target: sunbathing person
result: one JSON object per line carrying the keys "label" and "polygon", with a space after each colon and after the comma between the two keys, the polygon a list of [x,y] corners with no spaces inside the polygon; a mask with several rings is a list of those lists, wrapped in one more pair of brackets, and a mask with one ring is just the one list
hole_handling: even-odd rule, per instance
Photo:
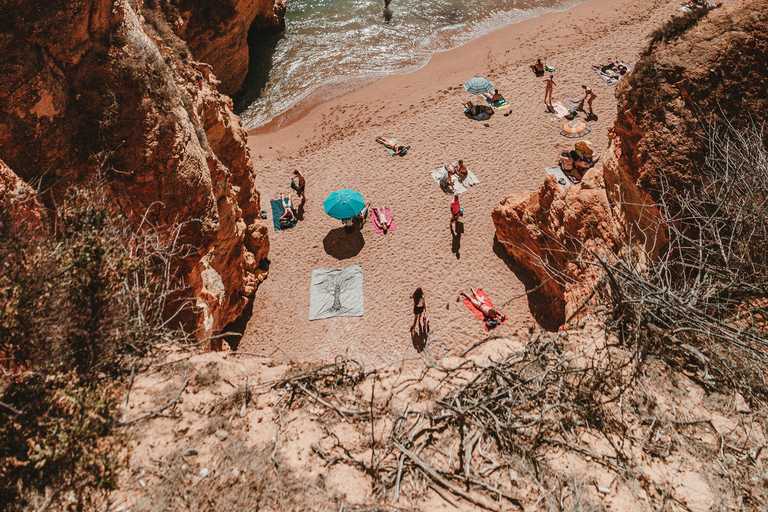
{"label": "sunbathing person", "polygon": [[452,173],[449,169],[450,166],[447,166],[445,171],[439,180],[439,184],[442,189],[453,194],[454,190],[454,183]]}
{"label": "sunbathing person", "polygon": [[457,175],[460,180],[464,180],[468,175],[468,170],[466,166],[462,160],[457,161],[459,162],[454,162],[446,167],[447,172],[451,175]]}
{"label": "sunbathing person", "polygon": [[568,152],[564,151],[559,158],[558,164],[560,168],[564,171],[572,171],[574,168],[574,160]]}
{"label": "sunbathing person", "polygon": [[470,289],[472,295],[468,295],[463,292],[459,294],[471,302],[470,303],[484,315],[484,321],[487,327],[490,329],[494,328],[501,324],[506,318],[504,314],[494,308],[489,306],[484,303],[484,299],[482,296],[478,297],[474,289]]}
{"label": "sunbathing person", "polygon": [[372,214],[375,215],[381,228],[385,232],[389,230],[393,221],[393,214],[388,221],[387,219],[386,206],[381,208],[372,208]]}
{"label": "sunbathing person", "polygon": [[286,196],[281,193],[281,203],[285,212],[280,216],[279,221],[281,227],[284,225],[289,226],[296,221],[296,216],[294,210],[294,206],[290,195]]}
{"label": "sunbathing person", "polygon": [[477,105],[472,102],[468,102],[464,105],[467,107],[469,115],[476,117],[482,114],[486,114],[490,116],[494,114],[493,108],[489,106]]}
{"label": "sunbathing person", "polygon": [[410,146],[406,146],[393,139],[378,136],[375,141],[383,145],[387,148],[393,151],[400,156],[404,156],[410,148]]}
{"label": "sunbathing person", "polygon": [[498,89],[495,89],[493,95],[489,93],[484,95],[484,96],[487,100],[493,104],[497,103],[498,102],[504,101],[504,97],[500,94]]}

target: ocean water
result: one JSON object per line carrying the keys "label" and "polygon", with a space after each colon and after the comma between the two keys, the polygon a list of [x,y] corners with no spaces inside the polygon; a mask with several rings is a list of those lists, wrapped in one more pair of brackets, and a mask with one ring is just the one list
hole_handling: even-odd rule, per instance
{"label": "ocean water", "polygon": [[384,9],[383,0],[287,0],[286,31],[262,41],[251,41],[252,69],[246,82],[245,92],[236,103],[246,128],[255,129],[277,118],[270,126],[275,127],[290,120],[290,111],[308,107],[358,88],[388,74],[410,72],[424,65],[432,53],[457,47],[494,29],[537,16],[549,11],[566,9],[584,0],[393,0],[388,9]]}

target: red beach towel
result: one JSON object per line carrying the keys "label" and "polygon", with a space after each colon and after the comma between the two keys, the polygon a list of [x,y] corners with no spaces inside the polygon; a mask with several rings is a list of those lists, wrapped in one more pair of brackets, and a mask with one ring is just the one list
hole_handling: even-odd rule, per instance
{"label": "red beach towel", "polygon": [[[485,315],[472,304],[466,297],[463,301],[465,305],[475,317],[483,321],[483,325],[486,331],[490,332],[490,329],[486,326],[485,321]],[[490,307],[494,308],[495,307],[489,297],[485,293],[482,289],[477,289],[475,295],[478,300],[482,300],[482,302]],[[506,321],[506,317],[505,317],[499,325],[502,325]]]}
{"label": "red beach towel", "polygon": [[[371,217],[373,228],[376,233],[385,233],[379,221],[378,214],[378,209],[373,208]],[[396,225],[392,218],[393,215],[389,207],[385,208],[387,222],[391,222],[390,227],[387,231],[388,232],[394,231],[396,229]]]}

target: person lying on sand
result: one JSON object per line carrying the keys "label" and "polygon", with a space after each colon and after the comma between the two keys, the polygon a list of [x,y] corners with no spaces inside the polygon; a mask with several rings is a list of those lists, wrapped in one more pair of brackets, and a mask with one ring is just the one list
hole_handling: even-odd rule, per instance
{"label": "person lying on sand", "polygon": [[461,291],[460,295],[467,299],[476,308],[484,315],[484,321],[489,329],[494,328],[499,325],[506,319],[505,315],[496,309],[485,304],[482,296],[478,297],[475,291],[470,288],[471,296]]}
{"label": "person lying on sand", "polygon": [[564,171],[572,171],[574,168],[574,160],[567,151],[563,151],[560,156],[558,162],[559,167]]}
{"label": "person lying on sand", "polygon": [[478,105],[471,102],[466,102],[465,106],[468,110],[469,115],[473,117],[479,116],[480,114],[484,113],[490,116],[494,114],[493,108],[489,106]]}
{"label": "person lying on sand", "polygon": [[380,143],[400,156],[404,156],[410,148],[410,146],[406,146],[396,141],[396,140],[380,136],[376,138],[376,142]]}
{"label": "person lying on sand", "polygon": [[389,221],[387,219],[386,206],[381,208],[372,208],[372,214],[375,215],[381,228],[385,232],[389,230],[394,219],[393,213]]}
{"label": "person lying on sand", "polygon": [[281,203],[283,207],[284,212],[279,219],[280,225],[286,224],[290,224],[297,220],[294,211],[294,206],[290,195],[286,196],[281,193]]}
{"label": "person lying on sand", "polygon": [[448,169],[449,165],[443,174],[440,179],[439,182],[440,187],[445,191],[453,193],[454,191],[454,179],[452,173]]}

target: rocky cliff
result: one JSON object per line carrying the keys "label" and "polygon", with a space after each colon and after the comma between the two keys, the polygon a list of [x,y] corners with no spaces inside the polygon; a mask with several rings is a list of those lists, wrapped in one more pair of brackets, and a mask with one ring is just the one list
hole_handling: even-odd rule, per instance
{"label": "rocky cliff", "polygon": [[[185,282],[196,306],[195,325],[199,337],[210,336],[238,316],[257,286],[255,270],[270,248],[266,228],[260,218],[259,194],[253,180],[253,167],[246,143],[246,135],[228,97],[218,92],[219,82],[209,65],[198,61],[198,57],[176,33],[181,19],[170,2],[133,0],[9,0],[0,7],[0,158],[22,179],[41,191],[40,201],[52,207],[69,186],[104,186],[121,213],[139,223],[143,218],[159,227],[182,223],[182,241],[195,249],[181,266]],[[230,2],[236,11],[241,3],[252,9],[253,2]],[[213,2],[195,2],[200,9]],[[211,45],[223,41],[212,37]]]}
{"label": "rocky cliff", "polygon": [[186,41],[196,58],[211,65],[214,72],[221,82],[220,89],[225,94],[234,94],[240,90],[249,68],[249,54],[248,37],[251,30],[263,33],[283,30],[286,0],[224,0],[218,1],[178,0],[174,3],[178,8],[179,17],[175,23],[175,29],[178,35]]}
{"label": "rocky cliff", "polygon": [[[547,306],[546,314],[561,322],[577,310],[591,291],[600,273],[594,263],[594,256],[611,257],[638,243],[646,250],[641,252],[653,258],[666,248],[666,235],[656,203],[663,186],[678,190],[697,185],[697,167],[703,165],[709,153],[707,133],[713,123],[726,123],[739,127],[752,123],[764,127],[768,112],[768,95],[764,84],[768,82],[768,35],[768,4],[763,0],[748,0],[711,11],[704,16],[677,17],[651,35],[650,46],[631,74],[617,86],[618,114],[612,131],[614,135],[600,169],[590,171],[580,185],[561,189],[551,177],[534,194],[520,194],[503,199],[493,211],[497,237],[509,254],[538,284]],[[666,179],[661,181],[661,169]]]}

